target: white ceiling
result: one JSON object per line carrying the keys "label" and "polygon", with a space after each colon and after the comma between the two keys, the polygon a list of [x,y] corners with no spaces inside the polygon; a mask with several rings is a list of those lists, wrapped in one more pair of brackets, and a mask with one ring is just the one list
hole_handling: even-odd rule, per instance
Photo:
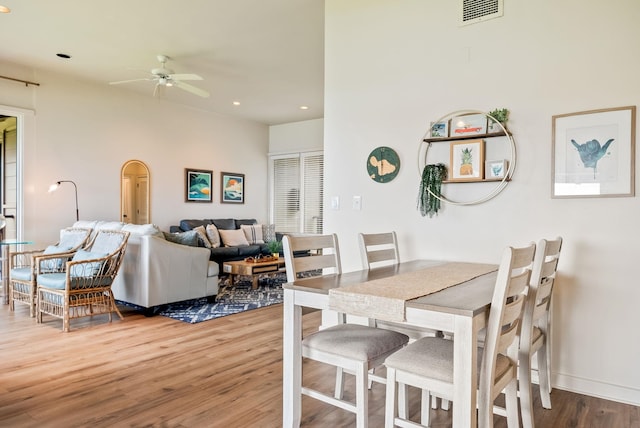
{"label": "white ceiling", "polygon": [[[205,80],[188,82],[211,93],[210,98],[202,98],[176,88],[166,88],[161,96],[167,100],[214,112],[246,118],[270,125],[319,118],[323,117],[324,0],[185,0],[180,2],[165,0],[113,0],[106,2],[87,0],[0,0],[0,4],[11,8],[11,14],[0,14],[0,61],[31,67],[37,70],[48,70],[103,84],[113,91],[134,91],[153,97],[154,82],[146,81],[110,86],[107,82],[148,77],[148,71],[159,66],[156,56],[161,53],[171,58],[167,66],[176,73],[193,73],[202,76]],[[67,60],[58,58],[57,53],[69,54],[73,57]],[[8,76],[30,80],[33,76]],[[301,105],[309,106],[308,110],[300,110]],[[240,106],[234,106],[232,101],[240,101]]]}

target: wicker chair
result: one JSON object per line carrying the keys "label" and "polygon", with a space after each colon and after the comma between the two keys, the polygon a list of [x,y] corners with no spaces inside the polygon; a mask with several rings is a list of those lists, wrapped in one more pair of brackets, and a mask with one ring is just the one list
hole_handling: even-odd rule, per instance
{"label": "wicker chair", "polygon": [[49,259],[40,269],[44,272],[61,272],[65,262],[71,259],[77,250],[83,247],[88,242],[92,229],[78,228],[67,228],[60,231],[60,239],[58,243],[43,249],[12,253],[9,262],[10,271],[9,290],[10,311],[15,310],[15,302],[26,304],[30,306],[30,316],[35,317],[36,295],[36,268],[38,256],[56,254],[55,258]]}
{"label": "wicker chair", "polygon": [[[108,313],[110,322],[114,311],[123,318],[116,305],[111,289],[113,281],[119,270],[125,251],[130,232],[107,230],[100,230],[86,249],[77,251],[70,262],[66,263],[64,272],[48,273],[43,273],[40,269],[42,262],[38,263],[36,282],[37,286],[37,322],[42,323],[42,314],[46,314],[63,319],[63,331],[68,333],[70,326],[70,319],[79,318],[96,314]],[[41,256],[42,261],[56,256]]]}

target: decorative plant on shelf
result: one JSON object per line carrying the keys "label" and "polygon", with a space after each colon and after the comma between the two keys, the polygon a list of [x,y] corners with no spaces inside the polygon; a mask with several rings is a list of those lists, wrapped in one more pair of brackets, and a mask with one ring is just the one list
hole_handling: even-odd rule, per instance
{"label": "decorative plant on shelf", "polygon": [[[509,118],[509,110],[505,108],[499,109],[494,109],[487,114],[492,118],[499,122],[502,126],[506,128],[506,124]],[[494,132],[499,130],[499,126],[491,121],[490,121],[489,125],[490,131]]]}
{"label": "decorative plant on shelf", "polygon": [[431,217],[439,211],[441,204],[441,188],[443,180],[447,177],[447,169],[445,165],[441,163],[437,164],[430,164],[426,165],[423,171],[420,186],[418,200],[418,208],[422,216],[427,216]]}
{"label": "decorative plant on shelf", "polygon": [[279,254],[282,249],[282,244],[281,242],[276,240],[272,240],[267,242],[267,247],[270,252],[275,256],[275,255]]}

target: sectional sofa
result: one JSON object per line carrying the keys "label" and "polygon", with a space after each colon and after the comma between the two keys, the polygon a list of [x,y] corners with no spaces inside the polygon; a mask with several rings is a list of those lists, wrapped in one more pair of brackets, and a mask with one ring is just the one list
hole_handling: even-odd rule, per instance
{"label": "sectional sofa", "polygon": [[271,254],[265,242],[277,239],[273,225],[261,225],[254,219],[239,219],[227,218],[225,219],[184,219],[180,221],[179,225],[170,227],[170,231],[178,236],[185,233],[197,231],[199,238],[199,244],[209,249],[209,260],[217,263],[221,272],[224,261],[242,260],[248,257],[254,257],[260,254],[267,255]]}

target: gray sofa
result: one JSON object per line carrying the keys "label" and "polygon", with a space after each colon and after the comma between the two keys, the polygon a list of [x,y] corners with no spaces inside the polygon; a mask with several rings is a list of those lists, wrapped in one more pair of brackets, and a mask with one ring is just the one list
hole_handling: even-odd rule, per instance
{"label": "gray sofa", "polygon": [[[267,255],[271,254],[266,244],[256,244],[237,246],[226,246],[222,245],[216,248],[207,248],[210,252],[210,256],[209,260],[218,263],[220,271],[222,273],[222,264],[227,261],[231,261],[242,260],[248,257],[254,257],[260,254]],[[215,225],[218,230],[229,230],[240,229],[242,225],[255,225],[259,223],[254,219],[183,219],[178,226],[170,226],[170,233],[178,233],[190,231],[199,226],[205,227],[209,224]]]}

